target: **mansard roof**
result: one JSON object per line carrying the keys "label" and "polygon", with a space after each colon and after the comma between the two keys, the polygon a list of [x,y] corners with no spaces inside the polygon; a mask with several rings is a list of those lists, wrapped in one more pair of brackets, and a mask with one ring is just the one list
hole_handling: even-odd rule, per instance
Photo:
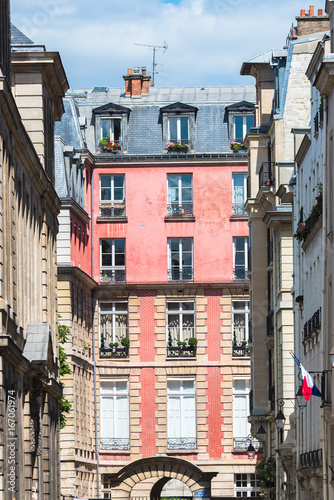
{"label": "mansard roof", "polygon": [[255,104],[244,100],[243,101],[226,106],[226,109],[229,111],[239,111],[241,112],[252,111],[254,110]]}
{"label": "mansard roof", "polygon": [[197,112],[199,108],[183,103],[179,102],[175,102],[175,103],[164,106],[160,108],[160,111],[164,113],[167,112]]}
{"label": "mansard roof", "polygon": [[128,108],[111,102],[106,104],[99,107],[95,108],[92,110],[94,114],[106,114],[110,113],[110,114],[114,113],[129,114],[131,110]]}

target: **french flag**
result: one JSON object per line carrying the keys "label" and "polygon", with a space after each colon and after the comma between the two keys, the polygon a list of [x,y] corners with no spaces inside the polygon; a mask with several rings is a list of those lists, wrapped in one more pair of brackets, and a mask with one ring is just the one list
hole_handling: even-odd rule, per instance
{"label": "french flag", "polygon": [[299,368],[300,368],[302,376],[302,393],[304,397],[308,402],[311,396],[312,395],[322,397],[321,393],[317,387],[314,383],[312,376],[310,374],[303,366],[298,360],[292,352],[291,353],[291,354]]}

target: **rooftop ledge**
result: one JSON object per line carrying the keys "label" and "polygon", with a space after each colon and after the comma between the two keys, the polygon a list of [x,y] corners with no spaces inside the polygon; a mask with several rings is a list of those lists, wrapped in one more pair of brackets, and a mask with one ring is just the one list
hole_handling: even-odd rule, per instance
{"label": "rooftop ledge", "polygon": [[221,153],[182,153],[146,154],[114,154],[102,153],[93,156],[95,161],[99,160],[117,162],[140,160],[140,161],[147,160],[190,160],[213,159],[226,159],[238,161],[239,160],[247,160],[247,151],[241,151],[243,152],[231,153],[233,152]]}

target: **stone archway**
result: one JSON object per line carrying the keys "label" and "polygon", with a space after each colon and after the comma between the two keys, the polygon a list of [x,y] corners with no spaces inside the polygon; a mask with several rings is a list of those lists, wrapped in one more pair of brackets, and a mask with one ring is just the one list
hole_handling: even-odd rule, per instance
{"label": "stone archway", "polygon": [[216,476],[219,472],[204,472],[195,465],[187,460],[166,456],[160,456],[137,460],[127,465],[118,472],[109,475],[113,491],[113,498],[130,498],[132,490],[141,482],[143,487],[141,491],[140,497],[151,498],[158,498],[164,485],[171,479],[176,479],[186,484],[190,490],[193,497],[211,497],[211,479]]}

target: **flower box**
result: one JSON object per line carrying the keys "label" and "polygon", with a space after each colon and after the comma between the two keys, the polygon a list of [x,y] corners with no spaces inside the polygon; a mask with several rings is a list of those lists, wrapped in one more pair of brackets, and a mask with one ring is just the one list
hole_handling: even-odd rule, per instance
{"label": "flower box", "polygon": [[168,152],[179,152],[184,153],[188,152],[189,148],[189,145],[184,143],[179,144],[169,143],[168,142],[167,147]]}

